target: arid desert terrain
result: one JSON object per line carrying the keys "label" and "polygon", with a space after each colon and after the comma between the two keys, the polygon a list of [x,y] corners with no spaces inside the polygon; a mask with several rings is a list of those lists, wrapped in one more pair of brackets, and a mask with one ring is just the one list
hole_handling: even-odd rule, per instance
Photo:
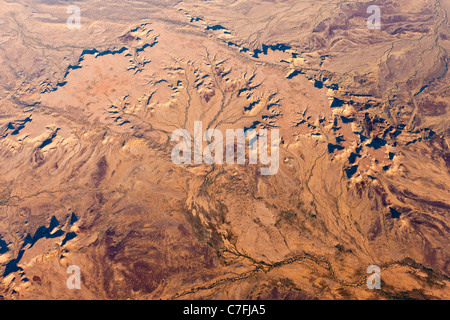
{"label": "arid desert terrain", "polygon": [[[450,299],[450,155],[449,0],[270,0],[147,0],[124,1],[0,0],[0,299],[440,299]],[[199,120],[206,129],[279,130],[279,167],[275,175],[261,175],[262,164],[240,164],[174,163],[170,154],[177,143],[170,138],[176,129],[192,131]],[[381,271],[381,288],[369,289],[367,267],[376,265]],[[369,5],[381,8],[381,29],[368,28]],[[80,267],[81,288],[68,288],[68,266]],[[69,5],[80,7],[80,28],[69,28]]]}

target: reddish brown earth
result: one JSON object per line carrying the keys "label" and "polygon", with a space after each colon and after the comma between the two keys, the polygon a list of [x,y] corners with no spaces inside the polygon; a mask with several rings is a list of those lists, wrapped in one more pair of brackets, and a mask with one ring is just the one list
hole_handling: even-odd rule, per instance
{"label": "reddish brown earth", "polygon": [[[0,298],[14,299],[450,299],[450,257],[450,156],[448,51],[450,47],[448,23],[449,1],[411,0],[375,1],[382,11],[381,30],[369,30],[366,26],[368,1],[293,0],[281,1],[118,1],[81,1],[81,30],[66,28],[68,3],[64,1],[0,1]],[[280,169],[274,176],[261,176],[260,165],[175,165],[171,160],[171,132],[184,127],[193,133],[194,122],[201,120],[206,129],[268,128],[280,130]],[[368,290],[366,283],[368,266],[381,267],[381,290]],[[66,288],[69,265],[79,265],[82,277],[80,291]]]}

